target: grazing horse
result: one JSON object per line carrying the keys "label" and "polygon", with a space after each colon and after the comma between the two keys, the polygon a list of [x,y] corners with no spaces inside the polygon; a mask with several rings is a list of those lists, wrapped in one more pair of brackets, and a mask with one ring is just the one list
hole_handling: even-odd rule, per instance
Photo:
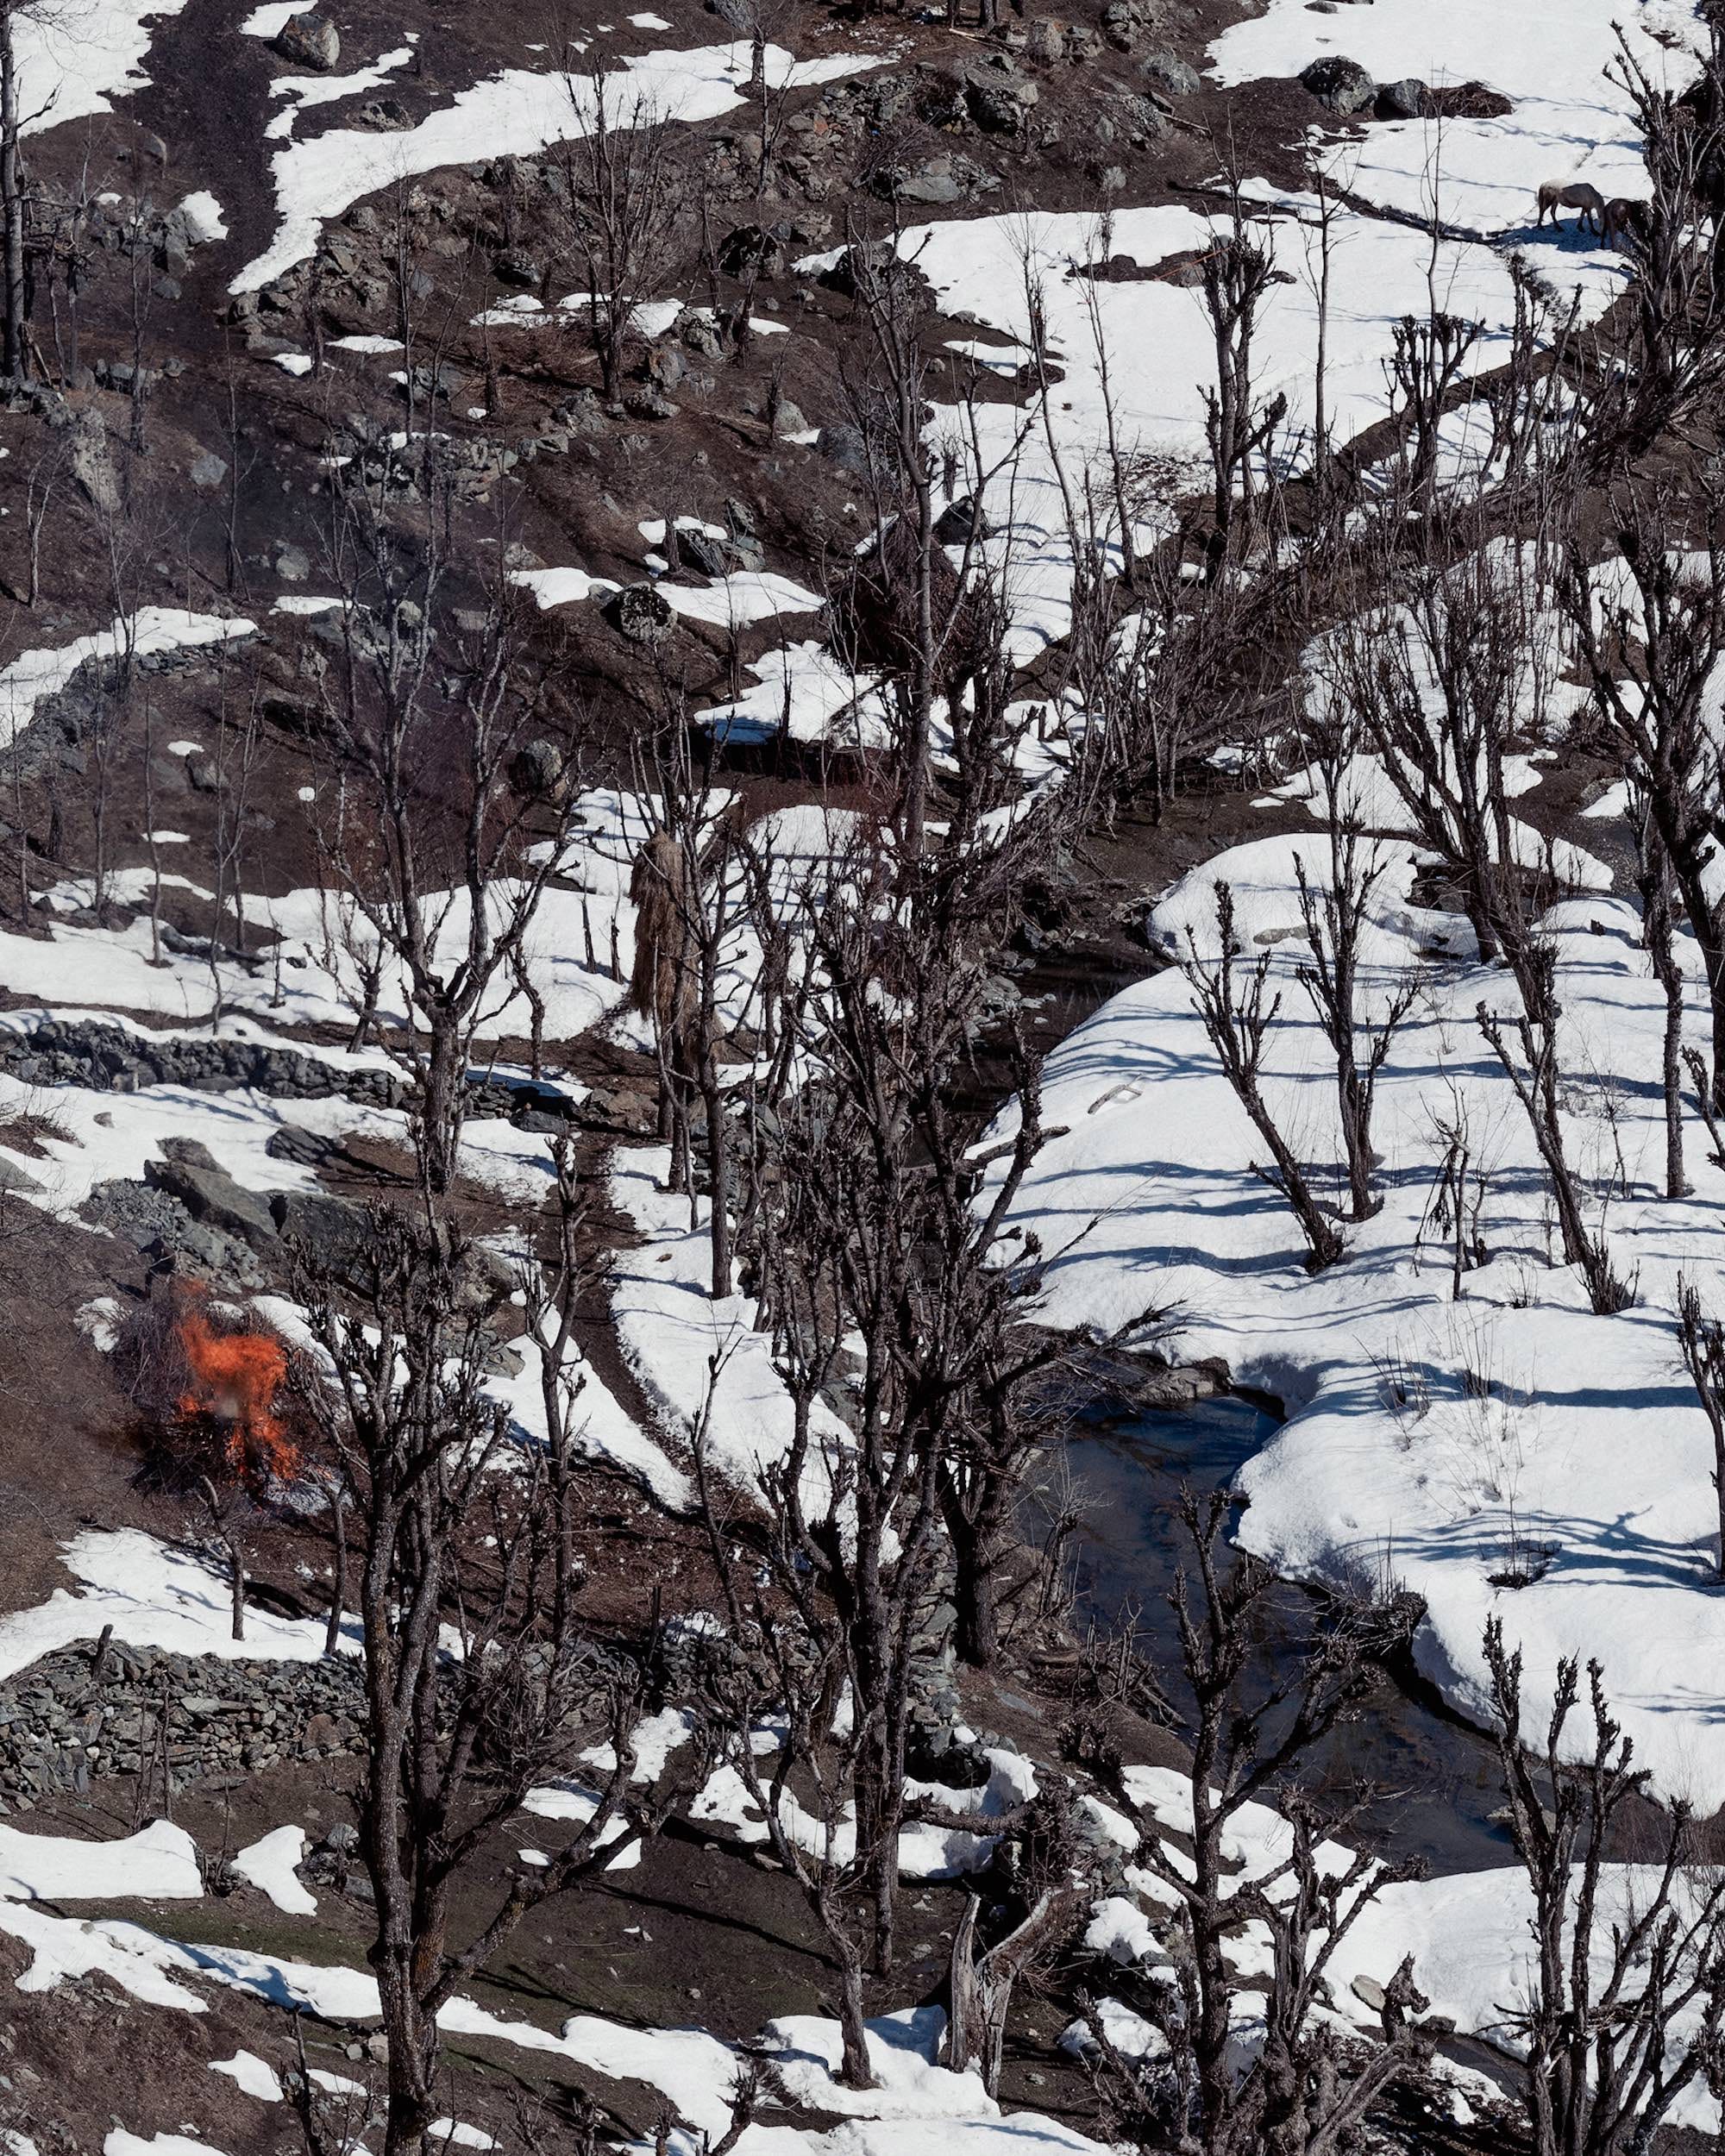
{"label": "grazing horse", "polygon": [[1546,182],[1538,188],[1538,224],[1542,227],[1549,215],[1554,223],[1560,222],[1559,210],[1571,208],[1578,212],[1578,224],[1583,231],[1603,229],[1606,204],[1599,191],[1590,183],[1579,181],[1568,183]]}

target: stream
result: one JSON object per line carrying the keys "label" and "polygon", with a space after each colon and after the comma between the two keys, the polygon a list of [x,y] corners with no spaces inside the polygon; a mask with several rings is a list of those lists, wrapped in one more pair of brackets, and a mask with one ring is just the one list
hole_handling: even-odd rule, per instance
{"label": "stream", "polygon": [[[1084,1515],[1076,1542],[1078,1623],[1112,1632],[1136,1616],[1138,1640],[1166,1683],[1179,1669],[1178,1634],[1166,1598],[1191,1551],[1175,1506],[1182,1483],[1201,1491],[1225,1487],[1277,1427],[1274,1417],[1248,1399],[1222,1394],[1187,1406],[1145,1413],[1107,1402],[1078,1413],[1064,1450]],[[1408,1687],[1387,1690],[1367,1714],[1338,1729],[1311,1762],[1308,1778],[1317,1791],[1346,1806],[1362,1784],[1376,1792],[1342,1839],[1367,1843],[1384,1858],[1421,1858],[1436,1875],[1502,1866],[1516,1861],[1509,1835],[1487,1818],[1503,1801],[1495,1752],[1487,1739],[1446,1712],[1435,1695],[1411,1679]],[[1272,1657],[1285,1660],[1301,1626],[1305,1597],[1291,1584],[1272,1590],[1266,1641]]]}

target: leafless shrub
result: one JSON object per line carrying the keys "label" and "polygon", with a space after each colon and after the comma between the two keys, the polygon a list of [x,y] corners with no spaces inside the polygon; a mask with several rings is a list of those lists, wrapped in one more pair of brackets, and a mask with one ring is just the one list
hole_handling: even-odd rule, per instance
{"label": "leafless shrub", "polygon": [[1235,956],[1233,893],[1226,881],[1219,881],[1214,893],[1218,955],[1209,962],[1200,958],[1195,937],[1189,934],[1189,950],[1180,966],[1194,992],[1200,1017],[1227,1082],[1270,1154],[1270,1167],[1252,1163],[1253,1172],[1285,1199],[1308,1242],[1311,1270],[1320,1270],[1341,1259],[1346,1245],[1333,1220],[1314,1195],[1302,1166],[1265,1101],[1260,1084],[1265,1041],[1281,1011],[1281,993],[1269,993],[1270,955],[1264,954],[1240,973]]}

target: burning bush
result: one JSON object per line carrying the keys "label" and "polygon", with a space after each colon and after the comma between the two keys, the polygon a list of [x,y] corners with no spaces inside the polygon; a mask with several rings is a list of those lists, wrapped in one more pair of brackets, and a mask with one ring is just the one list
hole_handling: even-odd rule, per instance
{"label": "burning bush", "polygon": [[217,1332],[201,1309],[182,1311],[175,1331],[190,1379],[176,1406],[181,1422],[213,1423],[226,1433],[223,1454],[231,1474],[243,1482],[292,1482],[298,1469],[298,1454],[277,1410],[289,1375],[286,1345],[273,1332],[257,1329]]}
{"label": "burning bush", "polygon": [[297,1478],[301,1456],[292,1432],[291,1351],[279,1335],[240,1306],[214,1302],[199,1288],[182,1287],[144,1307],[126,1331],[121,1348],[131,1367],[131,1391],[146,1422],[146,1437],[159,1466],[187,1478],[203,1478],[242,1486],[255,1496]]}

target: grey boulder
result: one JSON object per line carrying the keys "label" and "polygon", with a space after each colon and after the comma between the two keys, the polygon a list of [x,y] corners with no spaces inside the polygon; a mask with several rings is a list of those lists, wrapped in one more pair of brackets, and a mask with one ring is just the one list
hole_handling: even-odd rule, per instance
{"label": "grey boulder", "polygon": [[341,50],[340,37],[332,22],[314,9],[290,16],[274,40],[275,50],[285,59],[319,72],[330,71],[338,62]]}
{"label": "grey boulder", "polygon": [[1346,117],[1373,103],[1377,88],[1373,78],[1358,62],[1340,54],[1316,60],[1303,71],[1299,79],[1304,89],[1334,113]]}

